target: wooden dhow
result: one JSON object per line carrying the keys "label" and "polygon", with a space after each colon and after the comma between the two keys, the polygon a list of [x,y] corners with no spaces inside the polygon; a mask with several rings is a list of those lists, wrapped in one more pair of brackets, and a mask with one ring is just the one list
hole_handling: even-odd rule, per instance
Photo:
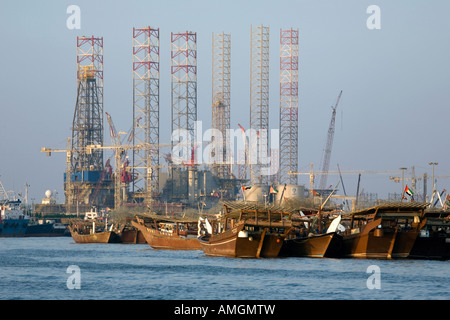
{"label": "wooden dhow", "polygon": [[[323,211],[327,202],[336,189],[339,184],[339,182],[318,209],[298,209],[299,215],[291,217],[293,224],[293,230],[283,244],[280,255],[286,257],[310,257],[314,258],[335,257],[341,256],[342,237],[338,233],[339,226],[343,228],[340,224],[341,218],[340,211],[330,210],[332,211]],[[309,214],[305,216],[304,211],[309,212]]]}
{"label": "wooden dhow", "polygon": [[319,224],[323,224],[323,219],[317,214],[310,216],[304,216],[299,219],[292,218],[294,229],[284,241],[282,248],[280,252],[280,256],[285,257],[299,257],[322,258],[326,257],[335,258],[341,256],[342,237],[338,232],[338,228],[340,224],[341,218],[340,214],[334,217],[326,230],[322,232],[321,228],[314,228]]}
{"label": "wooden dhow", "polygon": [[281,248],[284,240],[291,229],[292,225],[290,220],[291,212],[273,206],[265,207],[255,204],[251,204],[236,202],[228,202],[224,204],[224,213],[213,219],[203,218],[200,219],[199,242],[205,254],[211,256],[223,256],[241,258],[269,258],[278,257]]}
{"label": "wooden dhow", "polygon": [[409,258],[418,259],[434,259],[445,260],[450,258],[450,211],[446,210],[432,208],[425,210],[426,225],[421,230],[410,253]]}
{"label": "wooden dhow", "polygon": [[425,203],[388,203],[353,212],[347,215],[343,220],[343,224],[347,227],[346,231],[342,233],[342,257],[365,258],[379,258],[383,259],[406,258],[409,256],[415,242],[420,231],[425,225],[424,211],[427,206]]}
{"label": "wooden dhow", "polygon": [[145,244],[147,243],[145,238],[142,232],[135,227],[128,226],[124,226],[126,227],[121,228],[118,234],[121,238],[122,239],[122,243],[133,244]]}
{"label": "wooden dhow", "polygon": [[137,216],[135,221],[132,221],[132,225],[140,231],[148,244],[155,249],[178,250],[201,250],[200,244],[197,239],[198,229],[198,220],[154,215],[149,215],[147,216]]}
{"label": "wooden dhow", "polygon": [[108,226],[107,222],[89,221],[82,221],[72,220],[69,226],[69,229],[72,237],[76,243],[121,243],[121,237],[114,231],[112,225]]}
{"label": "wooden dhow", "polygon": [[133,218],[126,217],[126,218],[121,219],[119,223],[118,224],[118,234],[121,238],[122,239],[122,243],[129,244],[145,244],[147,243],[141,231],[134,226],[133,227],[132,222]]}

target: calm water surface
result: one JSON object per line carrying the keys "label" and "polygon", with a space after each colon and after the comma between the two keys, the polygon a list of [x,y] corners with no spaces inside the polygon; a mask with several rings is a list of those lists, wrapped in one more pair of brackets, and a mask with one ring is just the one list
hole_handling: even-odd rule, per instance
{"label": "calm water surface", "polygon": [[[239,300],[346,299],[400,299],[404,300],[421,299],[450,299],[450,261],[404,260],[383,261],[378,260],[290,258],[266,259],[237,259],[205,256],[202,251],[173,251],[153,250],[147,245],[115,244],[76,244],[71,237],[54,238],[0,238],[0,299],[105,299],[222,300]],[[78,266],[80,271],[80,289],[69,289],[66,282],[72,273],[67,273],[67,268],[72,265]],[[381,289],[368,289],[367,281],[372,274],[366,272],[371,264],[379,267]]]}

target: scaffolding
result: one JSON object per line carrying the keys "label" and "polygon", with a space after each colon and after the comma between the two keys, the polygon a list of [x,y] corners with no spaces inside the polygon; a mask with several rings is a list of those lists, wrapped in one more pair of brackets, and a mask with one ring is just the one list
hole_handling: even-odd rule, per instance
{"label": "scaffolding", "polygon": [[72,171],[103,170],[103,152],[100,150],[87,154],[86,149],[87,145],[103,145],[103,38],[97,38],[93,37],[77,37],[77,81],[78,79],[77,98],[72,129],[72,158],[71,165]]}
{"label": "scaffolding", "polygon": [[229,143],[230,115],[231,70],[231,34],[222,33],[216,34],[212,33],[212,128],[220,132],[220,137],[212,136],[212,141],[215,142],[212,156],[215,161],[212,166],[212,173],[220,178],[227,179],[231,178],[230,152],[231,152]]}
{"label": "scaffolding", "polygon": [[[111,189],[110,181],[112,177],[104,175],[103,152],[99,147],[103,147],[103,37],[77,37],[77,97],[72,126],[72,135],[70,142],[68,157],[68,165],[65,175],[65,188],[66,204],[70,212],[72,205],[78,204],[93,205],[112,205],[109,200],[114,199],[109,196]],[[98,147],[93,150],[93,146]]]}
{"label": "scaffolding", "polygon": [[283,184],[285,183],[297,185],[298,183],[297,175],[291,175],[287,172],[298,172],[298,65],[299,31],[291,28],[287,30],[280,30],[280,144],[279,167],[279,182]]}
{"label": "scaffolding", "polygon": [[[193,140],[195,136],[195,124],[197,120],[197,34],[194,32],[187,31],[183,33],[171,33],[171,130],[172,134],[171,145],[172,158],[184,159],[185,162],[190,162],[194,165],[194,157]],[[188,194],[188,181],[183,179],[179,181],[179,185],[172,184],[172,194],[184,195]],[[174,176],[181,176],[180,171],[187,168],[182,164],[177,164],[171,163],[171,176],[175,182]],[[179,145],[183,142],[187,147],[179,149],[175,152],[174,145]],[[175,136],[182,131],[187,133],[186,141],[183,141],[182,135]],[[192,170],[195,166],[190,166],[190,176],[192,176]],[[176,170],[179,174],[174,174]]]}
{"label": "scaffolding", "polygon": [[[262,175],[262,162],[268,158],[268,150],[269,142],[268,138],[269,120],[269,27],[261,26],[251,27],[250,66],[250,130],[248,156],[250,176],[250,182],[253,184],[267,184],[269,178],[265,175]],[[258,136],[254,137],[255,133]]]}
{"label": "scaffolding", "polygon": [[133,148],[133,157],[132,162],[134,182],[133,183],[133,197],[147,200],[148,202],[159,190],[159,93],[160,73],[159,36],[159,28],[144,27],[146,28],[133,28],[133,142],[133,146],[139,145],[141,148]]}

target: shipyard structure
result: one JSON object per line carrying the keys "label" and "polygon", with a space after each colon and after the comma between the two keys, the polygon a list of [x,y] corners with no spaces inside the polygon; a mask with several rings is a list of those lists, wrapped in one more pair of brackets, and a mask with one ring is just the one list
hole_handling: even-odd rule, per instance
{"label": "shipyard structure", "polygon": [[[211,207],[220,200],[243,199],[247,201],[282,203],[283,199],[307,197],[309,192],[297,181],[298,161],[298,52],[299,36],[298,29],[280,30],[279,44],[280,48],[280,89],[279,106],[269,108],[269,26],[250,26],[250,83],[249,128],[245,129],[240,123],[231,124],[231,33],[212,33],[211,104],[211,139],[208,143],[208,162],[198,161],[198,153],[205,149],[195,141],[197,117],[197,32],[170,33],[171,119],[160,119],[160,94],[160,70],[160,33],[158,27],[133,28],[132,40],[133,102],[129,112],[133,115],[132,129],[124,136],[119,134],[114,126],[111,113],[103,103],[103,37],[77,37],[77,95],[72,123],[72,136],[68,138],[66,150],[42,148],[49,156],[54,152],[65,152],[67,156],[64,175],[65,211],[69,213],[88,211],[94,206],[98,208],[118,208],[124,206],[145,206],[158,210],[171,206]],[[269,135],[269,112],[271,108],[280,113],[279,136]],[[160,142],[161,121],[171,124],[172,142]],[[105,130],[110,134],[112,145],[104,145]],[[234,129],[239,133],[233,137],[229,135]],[[109,128],[105,129],[105,118]],[[232,139],[241,140],[231,143]]]}

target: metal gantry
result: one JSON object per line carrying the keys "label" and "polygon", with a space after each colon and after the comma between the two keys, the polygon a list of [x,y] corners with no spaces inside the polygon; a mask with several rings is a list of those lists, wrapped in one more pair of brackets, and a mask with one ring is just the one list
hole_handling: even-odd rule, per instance
{"label": "metal gantry", "polygon": [[[195,32],[187,31],[183,33],[171,33],[171,130],[173,137],[171,140],[172,150],[172,158],[184,159],[186,163],[191,159],[194,165],[194,153],[193,144],[195,133],[195,124],[197,120],[197,35]],[[184,183],[180,181],[180,185],[176,194],[187,194],[189,182]],[[172,164],[171,173],[172,179],[176,170],[180,173],[183,168],[187,168],[181,164]],[[175,153],[174,146],[183,143],[187,144],[185,148],[181,148]],[[174,134],[182,132],[182,131],[188,135],[183,142],[182,134],[175,136]],[[175,193],[174,186],[172,186],[172,195]]]}
{"label": "metal gantry", "polygon": [[185,33],[171,33],[171,90],[172,94],[171,98],[172,106],[172,131],[179,129],[183,129],[187,130],[193,139],[195,122],[197,119],[197,36],[195,32],[186,31]]}
{"label": "metal gantry", "polygon": [[103,152],[94,152],[88,155],[85,150],[87,145],[103,145],[103,37],[98,38],[93,37],[77,37],[77,100],[73,119],[72,134],[72,171],[85,171],[102,170],[103,166]]}
{"label": "metal gantry", "polygon": [[212,166],[213,173],[220,178],[229,179],[231,174],[230,155],[229,135],[230,123],[230,113],[231,73],[231,34],[222,33],[212,34],[212,128],[220,132],[220,137],[212,136],[212,140],[216,143],[212,155],[215,162]]}
{"label": "metal gantry", "polygon": [[280,132],[279,179],[279,183],[297,184],[298,180],[296,175],[289,175],[288,172],[298,172],[298,85],[299,65],[298,61],[299,57],[299,30],[291,29],[285,30],[280,29]]}
{"label": "metal gantry", "polygon": [[[250,175],[250,182],[253,184],[267,184],[268,180],[268,176],[262,175],[262,165],[268,158],[268,150],[269,142],[268,138],[269,122],[269,27],[261,26],[251,27],[250,66],[250,126],[251,132],[249,136],[248,156]],[[255,133],[258,136],[254,137]]]}
{"label": "metal gantry", "polygon": [[160,112],[159,99],[160,65],[159,28],[144,27],[146,28],[133,28],[133,146],[140,145],[144,148],[133,148],[133,174],[134,178],[133,187],[134,195],[148,200],[152,197],[154,192],[158,192],[159,188],[159,116]]}
{"label": "metal gantry", "polygon": [[77,97],[72,126],[72,133],[70,149],[70,153],[68,156],[68,168],[66,174],[65,184],[66,202],[69,207],[74,204],[82,203],[89,204],[95,204],[105,201],[100,199],[93,199],[94,191],[100,187],[99,182],[99,177],[104,168],[103,161],[103,150],[95,150],[91,152],[87,152],[87,146],[95,145],[99,146],[103,146],[103,37],[77,37]]}

